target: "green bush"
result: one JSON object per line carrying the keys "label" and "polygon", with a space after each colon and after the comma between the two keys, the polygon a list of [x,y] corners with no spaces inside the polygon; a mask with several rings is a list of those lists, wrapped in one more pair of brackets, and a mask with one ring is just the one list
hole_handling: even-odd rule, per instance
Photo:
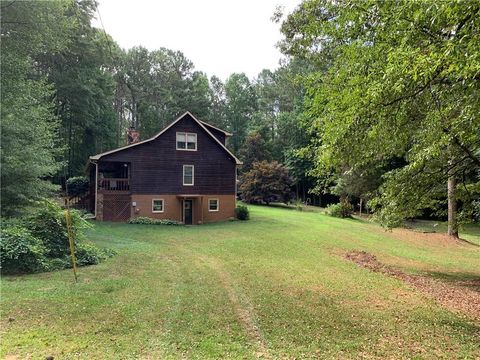
{"label": "green bush", "polygon": [[353,207],[348,201],[344,200],[337,204],[332,204],[327,207],[327,214],[334,217],[345,218],[351,217],[351,216],[353,212]]}
{"label": "green bush", "polygon": [[[56,202],[45,200],[38,203],[35,213],[25,219],[25,225],[34,237],[41,239],[47,250],[47,256],[53,258],[61,258],[70,252],[65,216],[65,212]],[[82,216],[80,212],[76,210],[71,210],[72,229],[74,238],[77,243],[81,239],[84,230],[91,226]]]}
{"label": "green bush", "polygon": [[249,218],[249,211],[246,205],[239,205],[235,208],[235,212],[237,219],[242,220],[248,220]]}
{"label": "green bush", "polygon": [[71,260],[70,255],[65,255],[64,257],[60,258],[56,258],[48,259],[47,267],[46,270],[49,271],[55,271],[64,269],[69,268],[71,268]]}
{"label": "green bush", "polygon": [[135,224],[154,225],[182,225],[182,223],[174,220],[164,219],[155,219],[147,217],[136,217],[138,218],[133,218],[128,221],[129,224]]}
{"label": "green bush", "polygon": [[8,274],[17,273],[29,273],[41,271],[47,269],[46,249],[41,240],[35,237],[24,227],[18,224],[10,224],[7,222],[3,222],[0,232],[0,260],[2,273]]}
{"label": "green bush", "polygon": [[116,254],[112,250],[106,249],[102,249],[97,247],[93,244],[89,243],[81,243],[76,246],[76,258],[78,266],[95,265],[108,258]]}
{"label": "green bush", "polygon": [[87,177],[81,176],[76,176],[78,177],[73,177],[68,179],[66,183],[67,193],[70,196],[78,196],[83,195],[87,193],[89,189],[89,180]]}
{"label": "green bush", "polygon": [[[1,232],[1,241],[0,245],[2,269],[5,273],[24,273],[40,271],[53,271],[71,267],[70,251],[64,210],[55,202],[46,200],[38,203],[33,213],[24,219],[5,222]],[[97,264],[103,260],[114,255],[112,250],[98,248],[93,244],[81,242],[83,233],[90,225],[77,210],[71,210],[72,227],[75,243],[77,262],[78,266]]]}

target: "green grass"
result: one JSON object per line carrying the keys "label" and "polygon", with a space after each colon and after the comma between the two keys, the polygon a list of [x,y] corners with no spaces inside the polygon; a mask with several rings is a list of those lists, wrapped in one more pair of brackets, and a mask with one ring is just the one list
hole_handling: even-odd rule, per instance
{"label": "green grass", "polygon": [[[41,359],[51,355],[58,359],[80,359],[257,358],[330,358],[353,359],[361,358],[474,359],[480,357],[480,326],[461,314],[450,311],[398,280],[359,267],[343,259],[343,253],[351,249],[367,250],[382,260],[407,272],[435,273],[446,277],[469,278],[480,276],[480,248],[466,243],[439,244],[433,241],[402,240],[371,223],[354,219],[345,220],[332,218],[318,212],[300,212],[287,209],[251,206],[251,221],[221,223],[192,227],[180,227],[97,223],[88,235],[96,244],[116,249],[118,255],[99,265],[80,269],[79,283],[74,284],[71,271],[2,278],[1,356],[9,358]],[[478,242],[480,235],[477,227],[467,235]]]}

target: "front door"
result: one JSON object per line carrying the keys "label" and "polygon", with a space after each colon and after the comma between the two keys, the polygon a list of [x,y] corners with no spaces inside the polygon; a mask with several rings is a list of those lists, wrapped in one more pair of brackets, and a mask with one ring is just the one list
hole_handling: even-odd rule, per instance
{"label": "front door", "polygon": [[184,223],[187,225],[192,225],[193,221],[193,200],[184,200],[184,207],[183,205],[184,213]]}

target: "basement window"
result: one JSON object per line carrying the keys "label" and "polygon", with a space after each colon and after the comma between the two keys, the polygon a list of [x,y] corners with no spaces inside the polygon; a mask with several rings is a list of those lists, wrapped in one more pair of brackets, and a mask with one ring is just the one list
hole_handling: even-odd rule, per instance
{"label": "basement window", "polygon": [[162,199],[153,199],[152,202],[152,213],[163,213],[164,211],[164,200]]}
{"label": "basement window", "polygon": [[197,133],[177,132],[176,135],[176,149],[179,150],[192,151],[196,151],[197,149]]}
{"label": "basement window", "polygon": [[219,211],[219,200],[217,199],[209,199],[208,202],[208,208],[209,212],[215,212]]}

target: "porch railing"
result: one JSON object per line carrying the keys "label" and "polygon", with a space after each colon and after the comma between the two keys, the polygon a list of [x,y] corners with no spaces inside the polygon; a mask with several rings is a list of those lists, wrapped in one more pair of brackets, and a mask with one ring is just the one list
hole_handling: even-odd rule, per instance
{"label": "porch railing", "polygon": [[98,183],[98,190],[103,191],[128,191],[130,190],[129,179],[123,178],[103,178],[105,179],[100,179]]}

